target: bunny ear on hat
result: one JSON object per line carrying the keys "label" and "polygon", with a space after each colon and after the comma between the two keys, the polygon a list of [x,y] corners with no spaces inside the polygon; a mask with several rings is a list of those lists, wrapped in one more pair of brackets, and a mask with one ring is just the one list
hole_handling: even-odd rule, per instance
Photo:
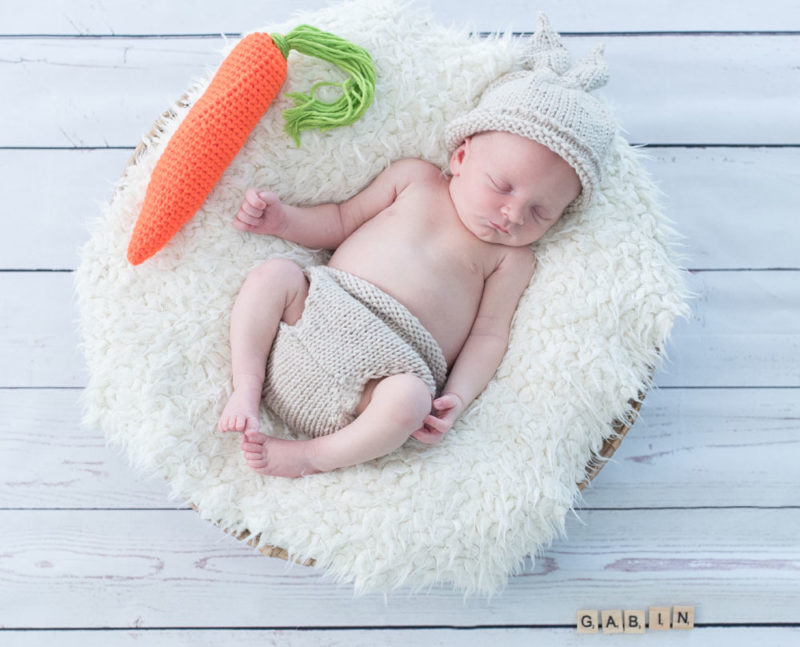
{"label": "bunny ear on hat", "polygon": [[539,13],[538,18],[537,30],[530,39],[526,50],[522,56],[522,62],[524,67],[530,70],[534,70],[538,68],[549,68],[561,76],[569,69],[571,62],[571,57],[560,36],[550,28],[548,19],[544,13]]}
{"label": "bunny ear on hat", "polygon": [[609,73],[607,65],[603,57],[604,45],[601,44],[596,47],[586,58],[577,63],[563,75],[566,83],[573,83],[576,87],[580,87],[588,92],[604,86],[607,82],[609,78]]}

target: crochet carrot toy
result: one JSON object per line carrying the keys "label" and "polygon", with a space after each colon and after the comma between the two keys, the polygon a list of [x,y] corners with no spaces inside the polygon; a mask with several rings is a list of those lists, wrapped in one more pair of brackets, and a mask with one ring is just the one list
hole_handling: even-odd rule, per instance
{"label": "crochet carrot toy", "polygon": [[[311,128],[328,129],[349,124],[360,118],[372,101],[375,82],[375,70],[370,56],[365,50],[336,36],[302,24],[285,36],[253,33],[241,40],[224,60],[204,93],[192,107],[170,140],[153,170],[142,207],[129,244],[127,258],[134,265],[138,265],[161,249],[202,205],[257,123],[277,95],[286,78],[288,53],[291,49],[336,64],[350,76],[344,83],[318,83],[312,87],[309,94],[295,93],[288,95],[297,105],[285,111],[285,130],[299,146],[299,132]],[[342,95],[334,102],[323,102],[314,96],[317,88],[324,85],[341,86]]]}

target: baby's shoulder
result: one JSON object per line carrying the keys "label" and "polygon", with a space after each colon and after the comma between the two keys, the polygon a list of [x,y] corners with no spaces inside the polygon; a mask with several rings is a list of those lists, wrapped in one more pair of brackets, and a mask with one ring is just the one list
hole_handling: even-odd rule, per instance
{"label": "baby's shoulder", "polygon": [[525,277],[524,280],[529,281],[533,274],[536,266],[536,256],[530,246],[504,246],[494,245],[498,254],[495,270],[499,270],[501,274],[506,275]]}
{"label": "baby's shoulder", "polygon": [[423,182],[425,183],[442,181],[443,175],[442,170],[434,164],[418,158],[403,158],[392,163],[390,170],[399,177],[403,177],[408,185],[413,182]]}

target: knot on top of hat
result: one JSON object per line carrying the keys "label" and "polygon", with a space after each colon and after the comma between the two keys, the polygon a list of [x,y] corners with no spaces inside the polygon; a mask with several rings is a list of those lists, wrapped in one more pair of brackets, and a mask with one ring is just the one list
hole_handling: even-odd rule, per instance
{"label": "knot on top of hat", "polygon": [[[530,39],[522,58],[523,67],[536,73],[542,74],[550,80],[558,76],[565,87],[582,89],[588,92],[603,86],[607,83],[609,76],[608,69],[602,55],[604,50],[603,45],[599,45],[584,59],[573,65],[571,57],[560,35],[551,28],[545,14],[539,13],[538,18],[537,30]],[[547,74],[545,70],[551,71],[555,74]]]}

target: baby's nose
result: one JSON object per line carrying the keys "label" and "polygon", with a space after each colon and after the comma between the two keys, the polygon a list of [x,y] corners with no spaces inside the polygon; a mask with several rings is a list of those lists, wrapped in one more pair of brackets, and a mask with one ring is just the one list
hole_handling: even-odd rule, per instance
{"label": "baby's nose", "polygon": [[523,221],[521,209],[520,209],[514,205],[506,205],[501,210],[504,217],[511,222],[515,224],[522,224]]}

